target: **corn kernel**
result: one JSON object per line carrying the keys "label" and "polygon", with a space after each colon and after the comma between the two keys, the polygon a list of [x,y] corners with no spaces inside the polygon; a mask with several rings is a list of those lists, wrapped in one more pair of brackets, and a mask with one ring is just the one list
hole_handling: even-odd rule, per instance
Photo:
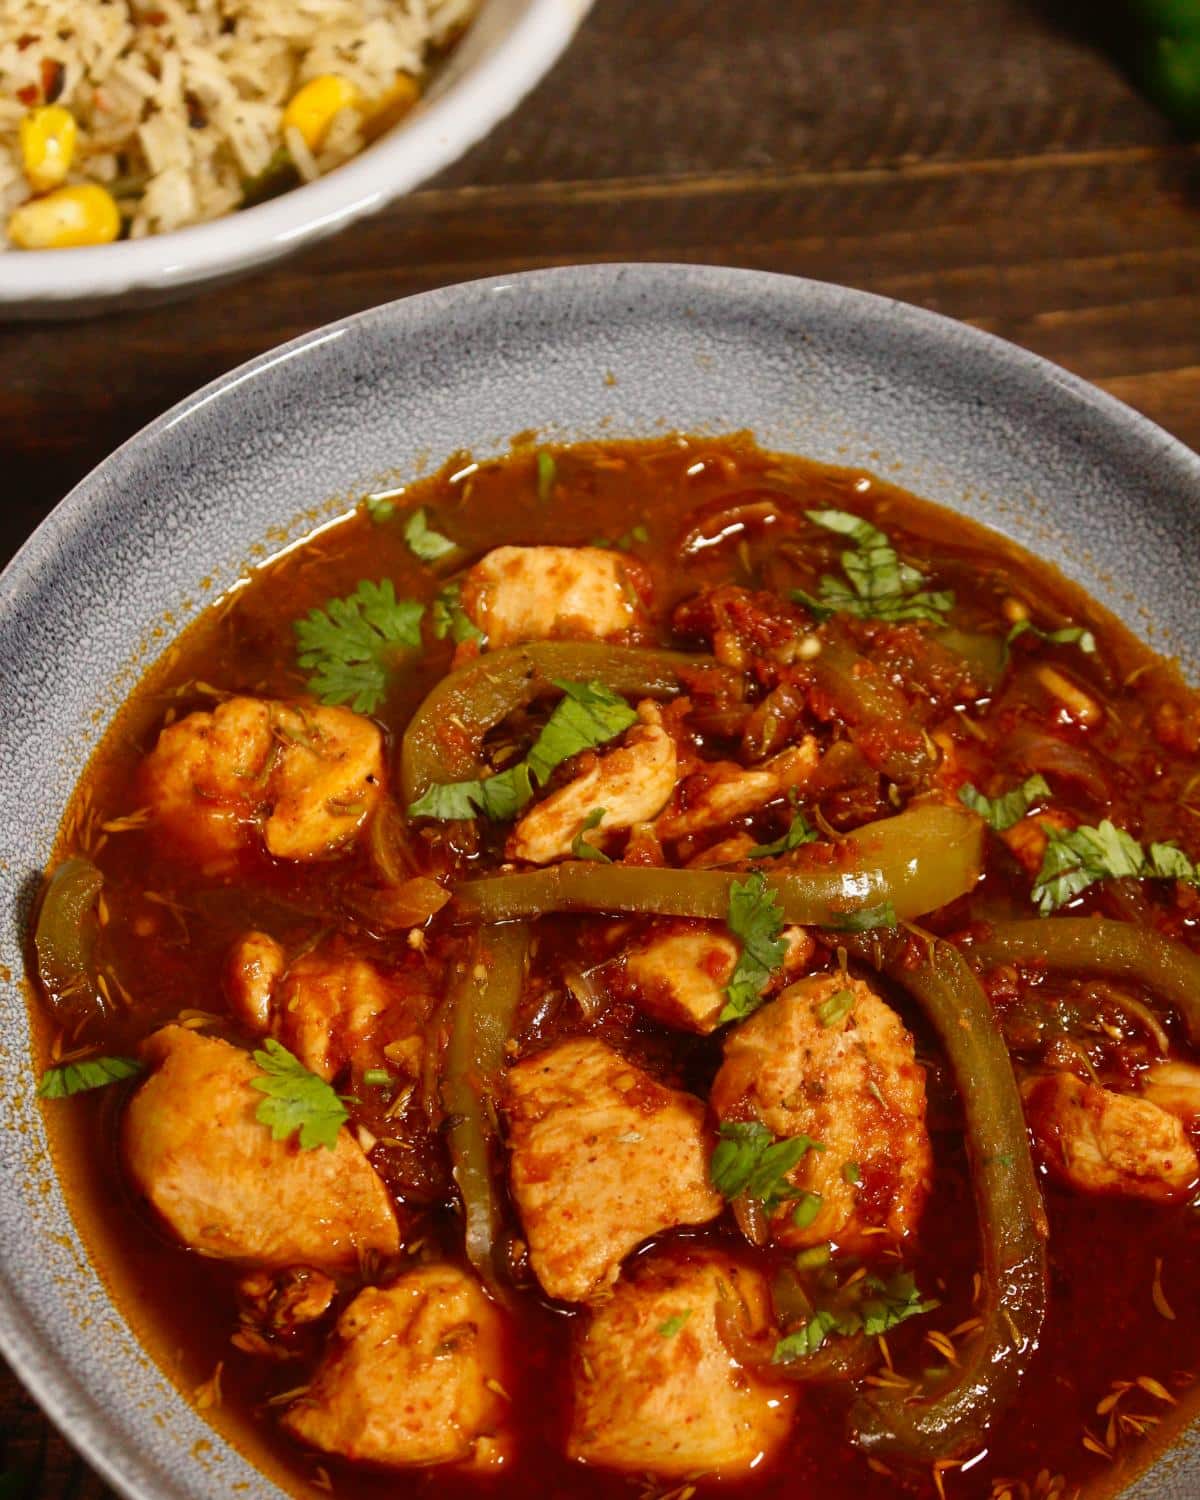
{"label": "corn kernel", "polygon": [[363,131],[366,140],[374,140],[394,126],[414,108],[420,97],[420,86],[412,76],[399,71],[392,86],[370,103]]}
{"label": "corn kernel", "polygon": [[44,193],[60,186],[65,180],[75,152],[77,133],[76,121],[68,110],[58,105],[47,105],[29,111],[20,121],[19,135],[24,171],[35,193]]}
{"label": "corn kernel", "polygon": [[290,128],[296,128],[311,151],[319,150],[336,115],[344,108],[361,106],[361,98],[355,86],[341,76],[329,74],[317,77],[304,84],[291,99],[284,110],[282,123],[285,131]]}
{"label": "corn kernel", "polygon": [[40,250],[100,245],[112,242],[120,233],[121,221],[116,202],[106,189],[96,184],[80,184],[60,188],[43,197],[32,200],[18,207],[8,220],[8,233],[11,243],[21,249]]}

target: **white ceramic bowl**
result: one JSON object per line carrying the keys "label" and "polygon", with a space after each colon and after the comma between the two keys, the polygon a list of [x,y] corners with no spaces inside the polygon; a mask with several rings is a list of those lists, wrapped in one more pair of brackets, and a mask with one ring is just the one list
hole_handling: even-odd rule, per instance
{"label": "white ceramic bowl", "polygon": [[58,251],[0,253],[0,318],[72,317],[113,310],[128,302],[166,301],[209,283],[249,270],[290,253],[379,209],[453,161],[503,119],[552,67],[592,4],[592,0],[485,0],[477,17],[413,115],[352,161],[328,175],[260,205],[186,230],[101,247]]}

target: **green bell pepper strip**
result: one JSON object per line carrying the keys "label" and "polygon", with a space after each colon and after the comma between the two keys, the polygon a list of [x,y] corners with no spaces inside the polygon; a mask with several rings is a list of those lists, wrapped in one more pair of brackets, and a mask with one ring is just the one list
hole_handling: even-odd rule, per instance
{"label": "green bell pepper strip", "polygon": [[61,1021],[102,1009],[96,979],[93,952],[96,928],[94,910],[105,879],[96,865],[84,857],[71,857],[58,866],[45,885],[34,936],[38,976],[50,1006]]}
{"label": "green bell pepper strip", "polygon": [[846,641],[832,637],[824,640],[819,654],[804,663],[818,696],[848,728],[850,736],[870,764],[901,787],[912,789],[920,784],[936,764],[936,749],[915,719],[902,693]]}
{"label": "green bell pepper strip", "polygon": [[554,679],[601,683],[612,691],[637,696],[665,697],[680,692],[683,672],[693,673],[718,666],[713,657],[667,650],[620,647],[594,642],[538,642],[485,653],[443,678],[426,697],[413,715],[402,741],[400,767],[403,806],[409,806],[435,784],[472,779],[480,774],[483,737],[515,710],[556,691]]}
{"label": "green bell pepper strip", "polygon": [[[785,922],[836,927],[842,917],[890,902],[900,920],[926,914],[972,890],[982,870],[983,822],[965,808],[928,802],[859,828],[835,844],[809,845],[780,860],[755,862],[776,894]],[[722,920],[728,915],[731,884],[745,876],[737,871],[680,869],[570,861],[535,871],[485,877],[461,883],[455,893],[457,914],[495,923],[557,911],[578,910],[666,915]]]}
{"label": "green bell pepper strip", "polygon": [[492,1156],[496,1133],[489,1104],[499,1092],[505,1045],[510,1038],[523,988],[530,934],[526,924],[514,924],[476,934],[461,968],[452,977],[443,1008],[449,1031],[440,1084],[441,1104],[449,1122],[446,1134],[455,1182],[463,1201],[466,1253],[470,1263],[493,1293],[503,1300],[507,1294],[499,1278],[495,1248],[502,1218],[494,1183]]}
{"label": "green bell pepper strip", "polygon": [[991,1421],[1011,1403],[1026,1363],[1036,1347],[1046,1311],[1046,1218],[1036,1181],[1021,1102],[1009,1055],[987,998],[957,947],[922,933],[923,945],[915,948],[910,936],[898,934],[847,939],[846,948],[864,962],[878,961],[879,967],[914,997],[935,1030],[952,1067],[963,1108],[982,1250],[981,1330],[962,1346],[959,1364],[932,1387],[906,1391],[880,1388],[858,1396],[847,1417],[851,1439],[868,1452],[894,1454],[922,1462],[955,1457],[979,1445]]}
{"label": "green bell pepper strip", "polygon": [[1059,917],[989,924],[988,936],[963,944],[963,952],[977,969],[1004,963],[1039,963],[1050,969],[1134,980],[1177,1008],[1192,1042],[1200,1044],[1200,958],[1184,945],[1147,929],[1112,919],[1081,917]]}

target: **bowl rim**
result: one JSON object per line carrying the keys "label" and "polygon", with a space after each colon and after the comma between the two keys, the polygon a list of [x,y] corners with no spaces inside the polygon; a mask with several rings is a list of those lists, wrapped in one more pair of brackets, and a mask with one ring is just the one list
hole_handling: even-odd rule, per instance
{"label": "bowl rim", "polygon": [[166,292],[255,267],[377,211],[457,159],[501,121],[549,71],[566,48],[595,0],[525,0],[524,8],[501,40],[439,94],[426,101],[409,119],[332,172],[260,204],[179,230],[99,247],[36,251],[0,250],[0,305],[39,302],[63,304],[140,289]]}
{"label": "bowl rim", "polygon": [[[644,293],[668,289],[681,301],[688,290],[728,299],[742,292],[767,300],[801,300],[817,311],[881,321],[889,343],[909,337],[932,339],[956,359],[976,350],[989,366],[1047,385],[1133,439],[1145,452],[1170,466],[1181,482],[1200,494],[1200,456],[1146,417],[1094,385],[1018,345],[947,316],[866,291],[813,279],[754,269],[666,262],[580,264],[477,279],[420,293],[362,310],[268,350],[207,383],[142,427],[87,474],[59,501],[0,572],[0,616],[21,609],[38,587],[41,573],[56,562],[58,543],[87,524],[90,512],[103,508],[104,494],[96,478],[120,466],[208,403],[230,396],[238,387],[326,343],[396,318],[427,319],[467,300],[479,309],[500,308],[506,295],[529,302],[544,296],[552,302],[571,292],[612,299],[631,289]],[[24,1386],[85,1460],[128,1500],[144,1500],[159,1492],[160,1471],[142,1454],[115,1443],[101,1394],[84,1387],[66,1361],[41,1346],[23,1316],[23,1297],[0,1268],[0,1351]],[[1155,1468],[1167,1454],[1155,1449],[1146,1464]]]}

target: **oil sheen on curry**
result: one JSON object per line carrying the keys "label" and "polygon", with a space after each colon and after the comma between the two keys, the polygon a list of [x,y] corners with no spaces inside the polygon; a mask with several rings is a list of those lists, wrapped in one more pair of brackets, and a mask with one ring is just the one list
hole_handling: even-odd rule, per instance
{"label": "oil sheen on curry", "polygon": [[41,1090],[59,1169],[92,1254],[141,1337],[208,1419],[295,1494],[529,1497],[804,1495],[807,1500],[1063,1500],[1116,1487],[1180,1426],[1200,1347],[1197,1229],[1200,1003],[1200,709],[1179,676],[1058,575],[995,535],[866,475],[763,453],[747,438],[521,449],[376,497],[250,577],[181,637],[126,704],[71,803],[36,921]]}

